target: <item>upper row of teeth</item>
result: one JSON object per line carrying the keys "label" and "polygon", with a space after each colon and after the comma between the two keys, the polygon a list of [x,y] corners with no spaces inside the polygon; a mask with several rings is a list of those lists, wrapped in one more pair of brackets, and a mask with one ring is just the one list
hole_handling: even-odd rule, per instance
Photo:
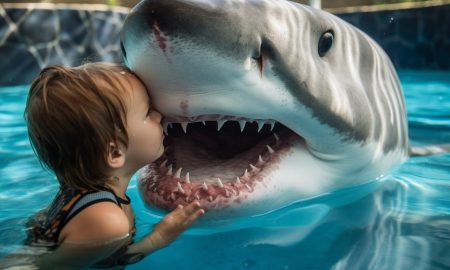
{"label": "upper row of teeth", "polygon": [[[241,132],[245,129],[246,124],[249,123],[256,122],[258,125],[258,132],[260,132],[264,126],[266,124],[271,125],[270,129],[271,131],[275,128],[276,121],[270,120],[238,120],[237,122],[239,123]],[[221,131],[220,130],[224,125],[227,121],[237,121],[235,120],[217,120],[217,131]],[[193,123],[195,122],[181,122],[178,124],[180,124],[185,134],[187,131],[188,125]],[[163,124],[164,132],[167,136],[168,134],[168,126],[173,127],[172,125],[173,123],[166,122],[164,123]],[[205,125],[206,125],[206,121],[200,121]]]}

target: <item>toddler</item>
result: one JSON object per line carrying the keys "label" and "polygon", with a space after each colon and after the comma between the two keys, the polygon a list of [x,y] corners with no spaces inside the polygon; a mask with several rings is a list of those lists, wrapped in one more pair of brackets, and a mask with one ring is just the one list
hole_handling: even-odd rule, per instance
{"label": "toddler", "polygon": [[200,216],[205,213],[197,200],[186,206],[180,205],[157,224],[151,232],[138,242],[134,243],[132,239],[135,233],[134,215],[126,191],[132,175],[143,166],[152,162],[162,155],[164,134],[160,124],[161,114],[152,108],[147,89],[137,76],[124,66],[104,63],[90,63],[74,68],[55,65],[44,68],[37,79],[32,83],[26,104],[25,117],[32,146],[42,164],[56,175],[60,185],[60,189],[49,207],[35,215],[27,224],[28,230],[27,245],[42,247],[49,251],[36,260],[36,265],[43,269],[59,268],[108,267],[121,267],[136,262],[154,251],[170,244]]}

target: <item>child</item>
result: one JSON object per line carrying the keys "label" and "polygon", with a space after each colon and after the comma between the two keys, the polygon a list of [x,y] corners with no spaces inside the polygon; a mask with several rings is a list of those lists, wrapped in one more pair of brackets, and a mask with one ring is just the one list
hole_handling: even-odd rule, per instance
{"label": "child", "polygon": [[29,135],[32,146],[43,165],[55,173],[60,185],[60,190],[49,207],[36,215],[28,224],[29,231],[26,243],[32,246],[44,246],[50,251],[36,261],[37,266],[44,269],[55,268],[110,267],[123,266],[140,260],[146,255],[171,243],[199,217],[205,213],[197,200],[186,206],[180,205],[155,226],[154,230],[137,243],[133,243],[132,238],[135,232],[134,217],[130,204],[130,200],[125,193],[131,177],[138,169],[160,157],[164,151],[163,140],[163,130],[160,124],[161,114],[151,108],[149,97],[146,88],[136,76],[124,66],[102,63],[91,63],[73,68],[54,65],[42,70],[38,78],[32,83],[28,97],[25,112]]}

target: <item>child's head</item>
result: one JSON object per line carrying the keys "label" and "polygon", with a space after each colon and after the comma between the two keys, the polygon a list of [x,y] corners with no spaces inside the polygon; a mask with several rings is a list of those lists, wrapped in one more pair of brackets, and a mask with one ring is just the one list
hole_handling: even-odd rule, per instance
{"label": "child's head", "polygon": [[[97,189],[104,186],[111,177],[110,172],[112,168],[122,168],[127,157],[127,162],[133,162],[130,168],[144,165],[160,156],[162,152],[162,129],[159,123],[161,119],[159,113],[150,111],[148,95],[145,88],[136,76],[125,67],[116,64],[96,63],[91,63],[74,68],[55,65],[44,68],[37,79],[32,83],[28,97],[25,112],[29,135],[31,143],[36,153],[43,164],[55,173],[61,185],[77,188]],[[146,110],[141,120],[138,110]]]}

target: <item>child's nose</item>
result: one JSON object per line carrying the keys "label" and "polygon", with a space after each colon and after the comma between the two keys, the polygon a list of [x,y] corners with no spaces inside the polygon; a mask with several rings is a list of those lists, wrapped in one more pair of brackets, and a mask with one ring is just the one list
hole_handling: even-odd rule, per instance
{"label": "child's nose", "polygon": [[162,117],[161,113],[157,112],[159,111],[154,111],[155,115],[155,118],[158,123],[160,123],[162,119]]}

